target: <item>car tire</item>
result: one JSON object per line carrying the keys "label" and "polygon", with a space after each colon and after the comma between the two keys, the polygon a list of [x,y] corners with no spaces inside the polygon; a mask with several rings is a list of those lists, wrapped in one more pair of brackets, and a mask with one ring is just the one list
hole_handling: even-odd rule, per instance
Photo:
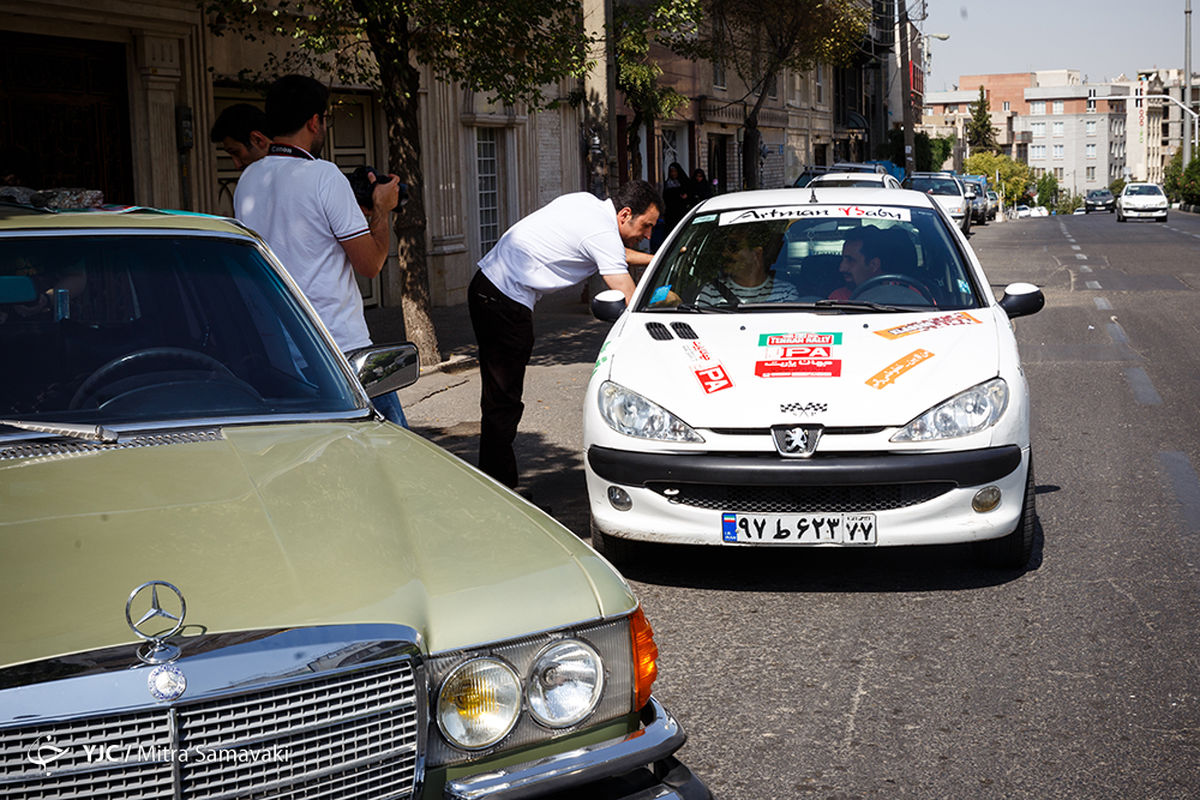
{"label": "car tire", "polygon": [[1029,465],[1021,515],[1013,531],[1002,537],[975,543],[976,560],[983,566],[996,569],[1020,569],[1026,567],[1032,555],[1036,516],[1036,496],[1032,456],[1029,460]]}
{"label": "car tire", "polygon": [[612,564],[617,566],[628,563],[634,559],[638,543],[630,540],[612,536],[599,531],[593,521],[590,525],[592,547]]}
{"label": "car tire", "polygon": [[1116,216],[1116,220],[1120,223],[1124,223],[1126,220],[1124,216],[1118,212]]}

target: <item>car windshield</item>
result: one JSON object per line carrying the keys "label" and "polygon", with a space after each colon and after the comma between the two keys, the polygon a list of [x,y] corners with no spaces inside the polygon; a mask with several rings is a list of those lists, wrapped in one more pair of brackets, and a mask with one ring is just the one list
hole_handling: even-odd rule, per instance
{"label": "car windshield", "polygon": [[957,196],[961,194],[958,184],[953,178],[941,177],[911,177],[905,181],[906,188],[935,195],[950,195]]}
{"label": "car windshield", "polygon": [[171,419],[353,411],[359,403],[344,373],[288,288],[252,242],[237,238],[188,234],[142,235],[125,232],[84,235],[40,235],[28,233],[0,237],[0,351],[3,355],[4,379],[0,383],[0,418],[106,425]]}
{"label": "car windshield", "polygon": [[1093,190],[1088,193],[1088,197],[1095,199],[1100,198],[1104,198],[1110,196],[1110,192],[1107,190]]}
{"label": "car windshield", "polygon": [[879,188],[885,185],[882,180],[874,180],[866,178],[857,179],[853,178],[822,178],[818,177],[811,182],[811,185],[819,187],[865,188]]}
{"label": "car windshield", "polygon": [[[935,210],[897,206],[847,206],[806,205],[735,210],[697,215],[671,241],[668,251],[660,255],[637,310],[677,310],[695,312],[766,311],[804,307],[852,312],[872,304],[889,306],[875,310],[908,310],[916,308],[962,309],[980,307],[981,301],[962,256],[941,216]],[[844,248],[877,251],[882,262],[877,274],[888,278],[852,287],[841,271]]]}
{"label": "car windshield", "polygon": [[1147,184],[1141,185],[1131,185],[1126,188],[1125,193],[1129,195],[1161,195],[1162,191],[1157,185]]}

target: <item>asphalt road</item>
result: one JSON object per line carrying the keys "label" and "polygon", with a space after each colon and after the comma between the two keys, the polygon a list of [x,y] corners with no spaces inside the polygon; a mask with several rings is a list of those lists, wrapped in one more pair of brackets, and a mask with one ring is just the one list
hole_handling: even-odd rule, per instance
{"label": "asphalt road", "polygon": [[[997,291],[1013,280],[1035,281],[1046,292],[1047,309],[1016,324],[1033,398],[1033,428],[1039,524],[1033,564],[1022,572],[992,572],[973,567],[961,547],[866,551],[650,549],[624,571],[641,596],[660,648],[660,676],[655,691],[691,734],[681,755],[721,798],[1194,798],[1200,796],[1200,461],[1200,303],[1200,216],[1173,212],[1168,223],[1119,223],[1110,215],[1037,218],[973,228],[972,241]],[[517,445],[528,489],[577,535],[588,535],[579,427],[581,396],[605,329],[573,297],[549,301],[527,386],[527,410]],[[477,433],[478,374],[470,371],[426,375],[401,395],[414,429],[472,461]]]}

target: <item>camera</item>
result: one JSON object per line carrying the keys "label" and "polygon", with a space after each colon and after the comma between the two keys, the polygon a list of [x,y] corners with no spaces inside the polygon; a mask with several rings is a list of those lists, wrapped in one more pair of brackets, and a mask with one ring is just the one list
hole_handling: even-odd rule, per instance
{"label": "camera", "polygon": [[[373,209],[373,185],[368,176],[373,174],[377,183],[385,184],[393,180],[392,176],[382,173],[369,166],[359,166],[347,177],[357,202],[361,206],[367,209]],[[408,200],[407,184],[399,182],[399,202],[401,206]]]}

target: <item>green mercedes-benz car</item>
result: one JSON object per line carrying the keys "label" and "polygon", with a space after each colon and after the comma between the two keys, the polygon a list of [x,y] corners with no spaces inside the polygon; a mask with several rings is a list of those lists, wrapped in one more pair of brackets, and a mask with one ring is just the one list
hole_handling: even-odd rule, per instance
{"label": "green mercedes-benz car", "polygon": [[511,798],[542,797],[709,798],[709,791],[673,755],[685,740],[679,725],[651,694],[658,657],[651,630],[627,582],[594,551],[539,510],[422,438],[380,418],[369,399],[417,380],[417,353],[411,345],[379,346],[342,356],[288,275],[258,237],[231,220],[137,209],[63,213],[0,207],[0,781],[0,797],[159,798]]}

